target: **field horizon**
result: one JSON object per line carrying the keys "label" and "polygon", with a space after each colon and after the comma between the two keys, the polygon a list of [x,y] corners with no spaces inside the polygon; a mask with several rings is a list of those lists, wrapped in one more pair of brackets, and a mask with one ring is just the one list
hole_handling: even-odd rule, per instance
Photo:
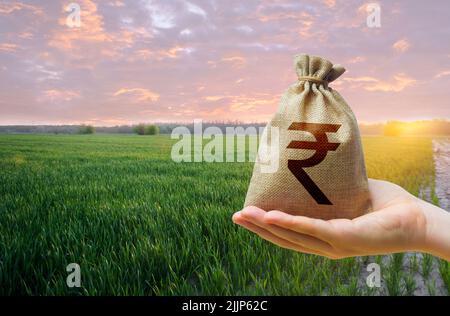
{"label": "field horizon", "polygon": [[[0,134],[78,134],[87,126],[92,126],[95,132],[102,134],[135,134],[134,128],[140,124],[153,124],[158,126],[161,134],[170,134],[174,128],[181,126],[186,126],[192,133],[193,129],[193,122],[159,122],[145,123],[145,122],[133,124],[107,126],[83,124],[59,124],[48,125],[44,124],[26,125],[0,125]],[[406,136],[418,136],[422,135],[433,136],[450,136],[450,119],[437,119],[407,121],[389,120],[383,122],[359,123],[359,130],[362,135]],[[267,122],[241,122],[238,120],[230,121],[206,121],[202,122],[203,128],[212,127],[218,127],[224,132],[226,127],[260,128],[266,126]]]}

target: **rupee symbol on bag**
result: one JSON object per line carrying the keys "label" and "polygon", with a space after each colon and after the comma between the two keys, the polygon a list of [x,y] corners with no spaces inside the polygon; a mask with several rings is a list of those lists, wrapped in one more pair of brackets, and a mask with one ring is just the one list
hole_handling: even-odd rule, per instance
{"label": "rupee symbol on bag", "polygon": [[341,125],[335,124],[305,123],[307,122],[293,122],[288,129],[289,130],[302,131],[311,133],[317,141],[312,142],[310,141],[291,141],[287,147],[290,149],[300,149],[313,150],[316,152],[310,157],[303,160],[298,160],[288,159],[288,168],[297,179],[314,199],[319,204],[332,205],[331,201],[326,196],[306,172],[304,168],[316,166],[326,158],[328,151],[334,151],[339,147],[340,143],[329,143],[326,133],[333,133],[337,132]]}

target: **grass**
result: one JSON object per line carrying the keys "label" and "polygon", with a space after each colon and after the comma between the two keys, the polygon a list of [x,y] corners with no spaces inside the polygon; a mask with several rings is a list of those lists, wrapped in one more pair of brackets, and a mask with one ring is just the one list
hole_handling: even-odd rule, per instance
{"label": "grass", "polygon": [[450,262],[449,262],[442,260],[439,263],[439,270],[441,274],[445,285],[447,289],[448,293],[450,293]]}
{"label": "grass", "polygon": [[[146,137],[107,135],[0,135],[0,294],[59,295],[181,295],[185,294],[200,295],[309,295],[324,294],[348,295],[363,294],[357,285],[361,266],[355,258],[335,261],[315,256],[296,253],[275,247],[231,223],[231,214],[242,207],[252,169],[252,163],[175,163],[170,160],[171,140],[165,136]],[[368,137],[363,140],[369,176],[396,182],[417,196],[423,187],[433,188],[434,173],[430,138],[406,138]],[[73,261],[81,266],[81,288],[70,289],[66,285],[66,266]],[[400,282],[401,275],[396,266],[388,276],[394,282]],[[441,265],[441,271],[446,272],[448,282],[448,267]],[[393,283],[392,291],[401,294]],[[407,293],[414,286],[409,283]]]}
{"label": "grass", "polygon": [[411,258],[409,264],[410,271],[412,271],[414,273],[418,273],[419,269],[419,263],[417,258],[417,254],[415,253],[414,253]]}
{"label": "grass", "polygon": [[409,274],[408,274],[404,276],[405,293],[407,296],[411,296],[413,295],[416,288],[416,283],[414,278],[413,275]]}
{"label": "grass", "polygon": [[423,256],[422,265],[422,275],[426,278],[428,278],[430,274],[432,268],[433,262],[433,258],[432,256],[428,254],[424,254]]}
{"label": "grass", "polygon": [[403,272],[399,270],[390,269],[387,274],[386,277],[386,285],[388,293],[391,296],[399,296],[403,294],[403,286],[402,282]]}

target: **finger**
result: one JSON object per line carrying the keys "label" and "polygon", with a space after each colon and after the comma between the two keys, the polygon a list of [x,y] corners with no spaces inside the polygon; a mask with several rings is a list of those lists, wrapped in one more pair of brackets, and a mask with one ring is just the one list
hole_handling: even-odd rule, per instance
{"label": "finger", "polygon": [[300,245],[292,243],[288,241],[278,237],[274,235],[268,231],[258,226],[244,220],[238,224],[251,231],[256,234],[263,239],[268,241],[283,248],[292,250],[308,254],[314,254],[316,255],[327,256],[319,251],[318,251],[304,247]]}
{"label": "finger", "polygon": [[325,254],[297,245],[276,236],[266,230],[243,219],[243,217],[235,214],[233,217],[233,221],[237,224],[240,225],[264,239],[283,248],[292,250],[304,253],[325,256]]}
{"label": "finger", "polygon": [[242,216],[245,220],[249,221],[258,226],[270,232],[278,237],[293,243],[309,249],[323,253],[329,253],[334,251],[333,247],[329,244],[317,238],[288,229],[274,225],[275,224],[268,224],[265,219],[266,212],[254,208],[250,208],[242,212]]}
{"label": "finger", "polygon": [[255,219],[261,221],[263,220],[266,213],[266,211],[254,206],[248,206],[238,213],[242,216],[248,220],[252,220]]}
{"label": "finger", "polygon": [[333,247],[329,244],[324,241],[308,235],[300,233],[287,229],[271,224],[267,225],[266,223],[267,227],[266,229],[275,235],[281,238],[310,249],[322,252],[323,253],[330,253],[334,251]]}
{"label": "finger", "polygon": [[337,233],[329,221],[302,216],[294,216],[283,212],[277,211],[269,211],[264,216],[264,222],[270,224],[303,234],[309,235],[326,242],[331,242],[337,238]]}

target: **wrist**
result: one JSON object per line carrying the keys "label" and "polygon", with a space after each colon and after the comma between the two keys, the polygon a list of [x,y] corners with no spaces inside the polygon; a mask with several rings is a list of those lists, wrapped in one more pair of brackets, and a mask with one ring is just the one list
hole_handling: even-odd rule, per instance
{"label": "wrist", "polygon": [[418,200],[418,204],[426,220],[425,230],[423,236],[423,240],[419,243],[418,248],[419,251],[428,253],[450,261],[450,213],[430,203],[420,200]]}

